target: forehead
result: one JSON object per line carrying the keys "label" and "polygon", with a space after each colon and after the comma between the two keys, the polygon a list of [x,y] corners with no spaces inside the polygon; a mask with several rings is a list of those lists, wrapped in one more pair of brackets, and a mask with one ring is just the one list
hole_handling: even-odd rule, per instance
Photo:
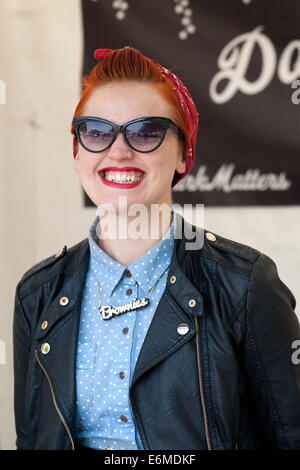
{"label": "forehead", "polygon": [[111,121],[117,124],[121,124],[125,122],[136,118],[148,116],[159,116],[174,119],[172,108],[156,86],[150,83],[134,81],[114,81],[109,83],[102,85],[95,89],[87,102],[84,110],[84,114],[103,118]]}

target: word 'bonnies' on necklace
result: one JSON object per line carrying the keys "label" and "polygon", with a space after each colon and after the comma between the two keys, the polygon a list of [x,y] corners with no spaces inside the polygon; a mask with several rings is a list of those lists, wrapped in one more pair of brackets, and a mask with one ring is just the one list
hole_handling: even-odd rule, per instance
{"label": "word 'bonnies' on necklace", "polygon": [[101,306],[100,301],[100,295],[99,282],[97,278],[98,301],[99,305],[99,311],[102,316],[103,320],[107,320],[111,319],[115,314],[116,316],[147,306],[150,302],[150,297],[155,286],[164,273],[164,271],[155,282],[149,291],[146,297],[139,299],[135,298],[131,301],[115,307],[107,305]]}

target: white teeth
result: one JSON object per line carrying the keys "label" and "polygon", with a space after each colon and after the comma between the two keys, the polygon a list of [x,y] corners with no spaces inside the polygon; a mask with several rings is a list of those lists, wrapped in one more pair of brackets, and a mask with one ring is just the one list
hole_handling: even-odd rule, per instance
{"label": "white teeth", "polygon": [[123,174],[117,173],[114,175],[111,174],[107,175],[105,174],[104,176],[105,180],[119,183],[120,184],[136,183],[142,179],[142,175],[141,177],[137,177],[133,175],[129,176],[131,175],[126,176],[126,174]]}

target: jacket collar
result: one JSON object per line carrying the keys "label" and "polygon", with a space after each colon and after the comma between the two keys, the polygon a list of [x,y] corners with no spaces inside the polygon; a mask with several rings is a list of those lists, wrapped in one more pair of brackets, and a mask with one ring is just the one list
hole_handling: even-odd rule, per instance
{"label": "jacket collar", "polygon": [[[44,310],[40,318],[40,322],[37,326],[35,338],[39,340],[45,337],[51,330],[51,329],[60,319],[65,317],[76,308],[80,312],[81,299],[90,257],[88,238],[86,238],[70,249],[63,258],[59,259],[51,269],[47,272],[47,276],[43,279],[43,283],[50,282],[54,282],[57,294],[51,298],[50,303]],[[46,330],[42,330],[41,326],[45,320],[49,323]],[[67,303],[61,301],[63,297],[67,298]]]}

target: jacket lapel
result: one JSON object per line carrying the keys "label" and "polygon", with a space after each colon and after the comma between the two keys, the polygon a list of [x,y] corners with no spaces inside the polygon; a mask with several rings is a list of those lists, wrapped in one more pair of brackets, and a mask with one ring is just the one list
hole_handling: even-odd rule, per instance
{"label": "jacket lapel", "polygon": [[[184,235],[180,238],[175,236],[175,244],[168,274],[168,278],[165,290],[158,305],[141,349],[136,365],[131,385],[132,387],[140,376],[149,369],[181,347],[193,337],[196,333],[193,315],[203,315],[203,298],[199,292],[190,281],[186,274],[191,271],[191,256],[186,256],[186,238]],[[179,220],[178,229],[181,230],[180,224],[187,224],[185,228],[185,236],[189,230],[187,237],[190,242],[192,237],[192,233],[191,225],[186,223],[179,215]],[[182,336],[178,331],[178,327],[182,322],[188,326],[188,332]],[[179,264],[179,260],[181,261],[182,269]]]}
{"label": "jacket lapel", "polygon": [[[57,404],[68,424],[72,429],[75,423],[76,393],[76,357],[83,287],[86,276],[90,254],[87,238],[80,243],[78,250],[74,251],[66,261],[55,267],[56,273],[51,273],[56,285],[53,289],[54,295],[49,300],[49,305],[43,310],[35,336],[35,346],[38,359],[51,383]],[[46,342],[50,347],[51,354],[42,354],[42,347]],[[43,330],[41,326],[45,321],[49,322],[47,328]],[[68,303],[60,302],[63,297],[68,298]]]}

